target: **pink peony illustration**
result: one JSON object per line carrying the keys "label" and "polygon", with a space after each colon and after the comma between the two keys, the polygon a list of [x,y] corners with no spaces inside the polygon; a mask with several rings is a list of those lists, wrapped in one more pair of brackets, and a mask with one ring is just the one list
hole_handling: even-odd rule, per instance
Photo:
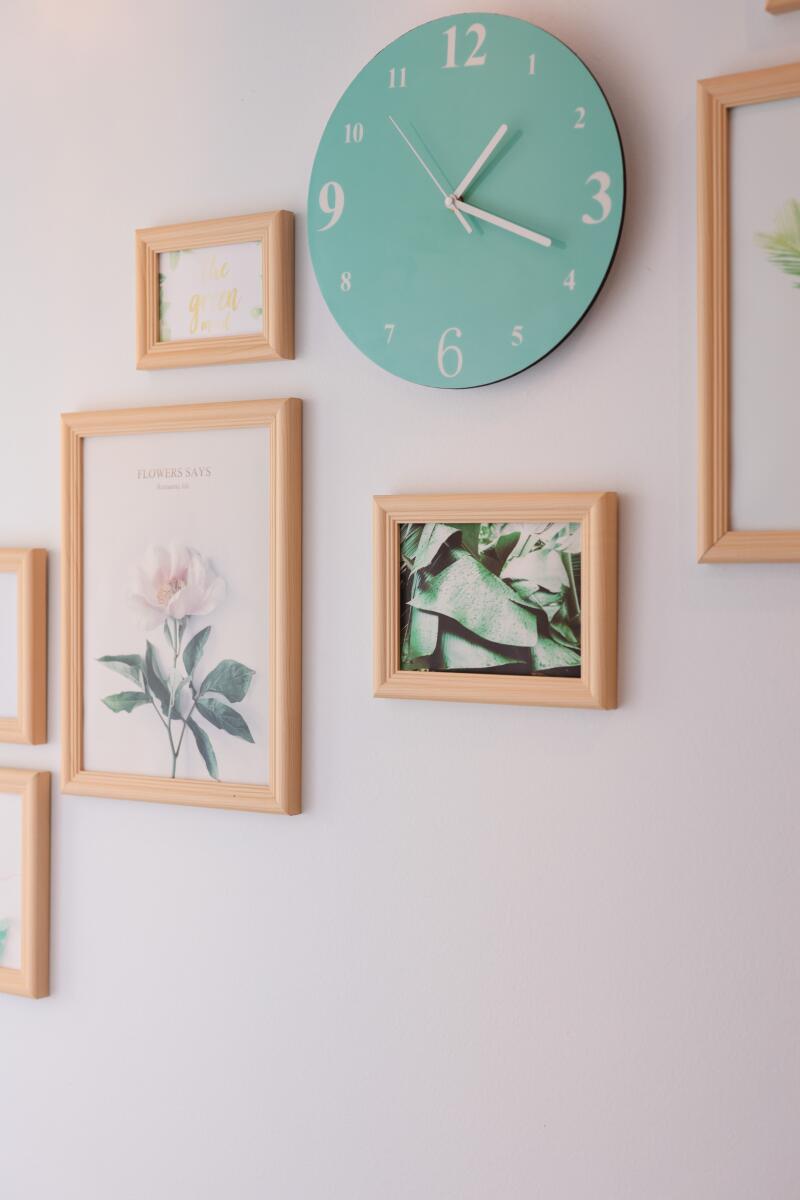
{"label": "pink peony illustration", "polygon": [[141,628],[148,630],[155,628],[169,618],[180,620],[192,616],[203,616],[212,612],[225,598],[226,586],[224,579],[218,575],[207,559],[194,549],[180,544],[172,543],[167,547],[153,545],[149,546],[140,565],[132,571],[131,603],[136,611]]}

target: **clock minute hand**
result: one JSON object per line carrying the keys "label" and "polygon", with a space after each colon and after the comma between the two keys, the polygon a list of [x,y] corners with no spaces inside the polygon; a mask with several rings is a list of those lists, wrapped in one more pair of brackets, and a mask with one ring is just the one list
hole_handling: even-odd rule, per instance
{"label": "clock minute hand", "polygon": [[[389,120],[403,139],[431,179],[447,203],[448,198],[448,194],[410,140],[400,127],[393,117],[389,114]],[[468,233],[472,233],[472,227],[465,217],[453,207],[452,210],[457,218]]]}
{"label": "clock minute hand", "polygon": [[445,202],[447,206],[486,222],[546,247],[550,247],[553,243],[550,238],[520,225],[476,207],[453,196],[447,197]]}
{"label": "clock minute hand", "polygon": [[453,194],[456,199],[460,199],[466,190],[492,154],[499,143],[508,131],[508,125],[504,123],[498,129],[482,152],[470,168],[461,182],[455,190]]}

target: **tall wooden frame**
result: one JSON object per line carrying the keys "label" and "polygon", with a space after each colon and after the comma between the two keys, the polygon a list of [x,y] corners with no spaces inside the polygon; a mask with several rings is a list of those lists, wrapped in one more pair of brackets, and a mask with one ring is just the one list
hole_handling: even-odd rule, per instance
{"label": "tall wooden frame", "polygon": [[730,450],[731,428],[730,364],[729,159],[729,114],[735,107],[800,96],[800,63],[702,80],[697,89],[698,214],[699,485],[698,557],[700,562],[800,562],[800,530],[733,530],[730,518]]}
{"label": "tall wooden frame", "polygon": [[[301,752],[301,626],[302,498],[301,401],[293,398],[64,414],[62,418],[62,486],[63,558],[62,581],[63,728],[62,791],[67,793],[291,814],[300,812]],[[176,779],[122,773],[86,771],[83,758],[83,445],[87,438],[140,433],[236,429],[261,426],[270,429],[270,470],[269,555],[270,785]]]}
{"label": "tall wooden frame", "polygon": [[39,744],[47,741],[47,552],[42,549],[0,549],[0,573],[16,574],[17,580],[17,709],[15,714],[0,716],[0,742]]}
{"label": "tall wooden frame", "polygon": [[[377,496],[373,499],[374,561],[374,695],[381,697],[614,709],[617,703],[617,495],[610,492],[589,493],[426,495]],[[537,522],[552,520],[582,523],[582,657],[580,678],[409,671],[400,668],[400,578],[399,525],[408,522],[452,522],[467,523],[512,521]]]}
{"label": "tall wooden frame", "polygon": [[21,968],[0,967],[0,992],[36,998],[47,996],[49,992],[50,880],[50,775],[46,772],[2,768],[0,772],[0,793],[20,794],[22,810],[21,875],[22,923]]}
{"label": "tall wooden frame", "polygon": [[[292,212],[277,211],[136,230],[137,338],[137,368],[149,369],[294,358],[294,218]],[[263,290],[263,323],[261,332],[163,342],[159,340],[159,255],[174,251],[258,241],[261,246]]]}

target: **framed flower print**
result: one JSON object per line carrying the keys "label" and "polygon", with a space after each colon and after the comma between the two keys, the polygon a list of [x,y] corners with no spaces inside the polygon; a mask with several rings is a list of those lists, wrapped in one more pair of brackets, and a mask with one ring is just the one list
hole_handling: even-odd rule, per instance
{"label": "framed flower print", "polygon": [[374,499],[374,598],[375,606],[374,691],[380,697],[605,708],[616,708],[617,566],[617,496],[609,492],[588,493],[429,495],[380,496]]}
{"label": "framed flower print", "polygon": [[294,358],[294,214],[280,211],[142,229],[136,231],[137,322],[137,368],[149,369]]}
{"label": "framed flower print", "polygon": [[47,741],[47,552],[42,549],[16,549],[0,549],[0,742],[39,744]]}
{"label": "framed flower print", "polygon": [[63,791],[74,793],[286,813],[300,811],[301,628],[301,401],[285,399],[66,414],[63,418],[64,527],[63,616]]}
{"label": "framed flower print", "polygon": [[38,998],[49,993],[50,854],[50,774],[45,772],[0,768],[0,992]]}

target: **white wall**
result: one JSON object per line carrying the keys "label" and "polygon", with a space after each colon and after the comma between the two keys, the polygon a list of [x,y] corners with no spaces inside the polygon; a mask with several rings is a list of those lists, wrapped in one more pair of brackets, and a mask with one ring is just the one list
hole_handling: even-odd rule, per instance
{"label": "white wall", "polygon": [[[0,544],[44,545],[52,551],[51,745],[0,749],[0,764],[58,769],[59,411],[78,408],[295,394],[306,399],[305,815],[294,819],[60,796],[54,786],[53,997],[37,1003],[0,996],[0,1190],[5,1200],[615,1200],[790,1200],[800,1187],[797,925],[800,830],[797,801],[800,707],[797,566],[695,566],[694,80],[800,57],[800,15],[767,17],[759,0],[579,0],[503,1],[504,11],[530,17],[570,43],[600,77],[620,122],[629,166],[629,213],[615,269],[593,313],[555,355],[509,383],[461,394],[418,389],[381,373],[346,342],[321,303],[305,249],[305,189],[318,138],[338,94],[379,46],[451,5],[343,0],[290,5],[271,0],[4,0],[0,9],[0,267]],[[370,498],[375,491],[616,488],[622,496],[621,709],[608,714],[372,700]],[[137,226],[254,211],[277,205],[299,214],[297,362],[145,373],[133,370],[133,230]]]}

